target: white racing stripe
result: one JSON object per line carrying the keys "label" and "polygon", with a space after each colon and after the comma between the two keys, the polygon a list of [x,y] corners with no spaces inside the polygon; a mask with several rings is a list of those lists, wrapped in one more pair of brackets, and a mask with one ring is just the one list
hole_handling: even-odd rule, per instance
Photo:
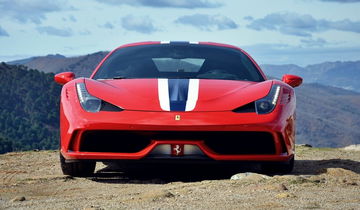
{"label": "white racing stripe", "polygon": [[160,105],[162,109],[166,111],[170,111],[170,105],[169,92],[168,83],[168,79],[160,79],[159,77],[158,82],[158,92]]}
{"label": "white racing stripe", "polygon": [[199,87],[199,79],[190,79],[189,83],[188,94],[185,111],[192,111],[195,107],[198,99]]}
{"label": "white racing stripe", "polygon": [[[160,105],[162,110],[167,111],[171,111],[170,102],[169,90],[169,86],[168,79],[164,79],[160,78],[158,80],[158,93]],[[187,99],[185,109],[184,111],[193,111],[196,106],[198,98],[199,88],[199,79],[190,79],[189,81],[189,85],[187,94]]]}

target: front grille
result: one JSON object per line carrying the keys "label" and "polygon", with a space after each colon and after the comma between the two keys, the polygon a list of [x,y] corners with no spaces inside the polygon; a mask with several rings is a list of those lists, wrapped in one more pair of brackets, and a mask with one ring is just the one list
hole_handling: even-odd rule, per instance
{"label": "front grille", "polygon": [[150,144],[152,140],[202,140],[208,148],[219,154],[241,154],[275,154],[275,146],[272,134],[265,132],[242,132],[228,131],[224,132],[214,131],[205,132],[191,131],[108,131],[99,130],[95,131],[88,131],[84,132],[81,138],[81,142],[80,151],[97,152],[136,153],[146,148]]}

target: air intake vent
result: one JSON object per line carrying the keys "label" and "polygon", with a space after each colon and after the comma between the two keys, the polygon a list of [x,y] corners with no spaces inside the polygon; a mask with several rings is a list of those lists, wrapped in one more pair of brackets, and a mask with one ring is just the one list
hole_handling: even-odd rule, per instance
{"label": "air intake vent", "polygon": [[253,102],[249,103],[233,110],[233,112],[240,113],[247,113],[256,112],[255,108],[255,104],[256,103]]}

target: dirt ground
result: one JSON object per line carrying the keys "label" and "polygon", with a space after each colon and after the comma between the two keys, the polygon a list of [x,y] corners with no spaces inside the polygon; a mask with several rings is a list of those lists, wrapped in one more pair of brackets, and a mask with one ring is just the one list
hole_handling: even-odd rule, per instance
{"label": "dirt ground", "polygon": [[[360,209],[360,151],[353,150],[320,148],[311,148],[303,146],[297,146],[295,168],[292,174],[286,175],[265,176],[260,174],[256,165],[247,165],[237,168],[203,167],[186,165],[178,168],[144,168],[125,173],[98,163],[94,177],[76,178],[62,175],[59,164],[58,151],[38,151],[11,153],[0,155],[0,209],[129,209],[291,209]],[[230,180],[231,175],[238,174],[240,178],[236,180]]]}

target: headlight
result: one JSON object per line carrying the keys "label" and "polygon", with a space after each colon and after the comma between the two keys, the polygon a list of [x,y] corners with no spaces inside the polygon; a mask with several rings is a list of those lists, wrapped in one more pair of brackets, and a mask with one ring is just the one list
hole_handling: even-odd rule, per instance
{"label": "headlight", "polygon": [[84,83],[77,83],[76,86],[78,97],[81,105],[83,109],[89,112],[99,112],[101,108],[102,101],[99,99],[89,94],[88,91],[87,91]]}
{"label": "headlight", "polygon": [[268,95],[263,98],[256,101],[255,100],[255,104],[256,112],[259,114],[266,114],[272,112],[276,106],[277,102],[280,92],[280,86],[278,85],[273,85]]}

